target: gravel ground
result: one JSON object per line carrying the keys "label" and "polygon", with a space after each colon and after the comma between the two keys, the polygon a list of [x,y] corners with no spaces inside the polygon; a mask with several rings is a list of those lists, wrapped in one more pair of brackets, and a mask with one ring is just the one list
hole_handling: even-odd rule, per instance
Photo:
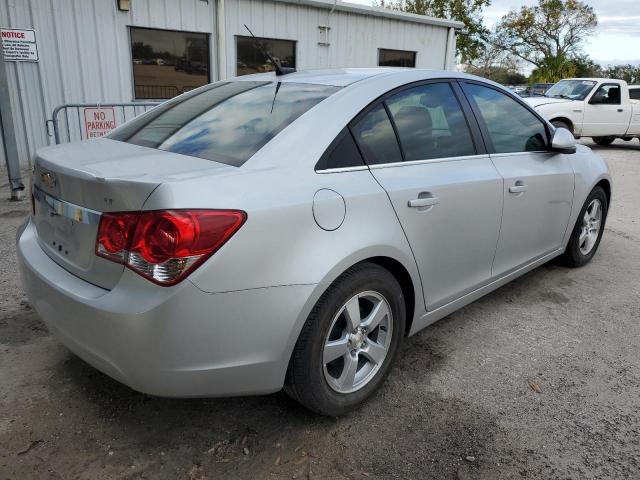
{"label": "gravel ground", "polygon": [[[640,191],[640,145],[637,141],[596,148],[608,161],[615,180],[614,202],[599,253],[591,264],[577,271],[547,264],[405,341],[399,362],[380,394],[355,414],[335,420],[311,415],[281,393],[264,397],[225,399],[171,400],[140,395],[91,368],[54,341],[26,302],[18,282],[14,246],[15,230],[28,209],[28,202],[13,203],[0,199],[0,306],[0,479],[211,478],[309,478],[566,479],[640,478]],[[1,196],[9,195],[5,182]]]}

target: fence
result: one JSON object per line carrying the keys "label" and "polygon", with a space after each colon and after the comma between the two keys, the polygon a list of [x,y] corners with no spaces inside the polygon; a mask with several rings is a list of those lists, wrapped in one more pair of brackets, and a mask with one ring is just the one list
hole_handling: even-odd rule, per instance
{"label": "fence", "polygon": [[[119,125],[145,112],[162,102],[155,102],[145,101],[141,102],[95,104],[64,104],[55,108],[51,119],[46,122],[47,132],[49,136],[53,135],[56,144],[100,137]],[[49,131],[52,126],[53,134]]]}

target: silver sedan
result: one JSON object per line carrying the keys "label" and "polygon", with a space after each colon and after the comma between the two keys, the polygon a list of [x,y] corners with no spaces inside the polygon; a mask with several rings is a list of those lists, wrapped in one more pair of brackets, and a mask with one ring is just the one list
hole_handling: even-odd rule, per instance
{"label": "silver sedan", "polygon": [[557,256],[569,268],[587,264],[597,251],[613,189],[606,164],[586,147],[577,145],[568,130],[555,129],[511,92],[489,81],[459,73],[398,69],[345,69],[339,70],[254,75],[211,84],[175,98],[114,130],[107,138],[46,148],[36,154],[32,185],[33,213],[18,232],[18,249],[24,286],[31,302],[54,335],[73,352],[107,374],[137,390],[155,395],[179,397],[262,394],[284,389],[305,406],[321,414],[338,415],[355,408],[379,388],[390,371],[402,340],[463,306]]}

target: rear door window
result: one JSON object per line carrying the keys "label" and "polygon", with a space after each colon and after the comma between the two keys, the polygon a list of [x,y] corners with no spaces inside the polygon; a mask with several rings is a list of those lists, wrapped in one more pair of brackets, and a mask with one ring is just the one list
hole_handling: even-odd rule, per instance
{"label": "rear door window", "polygon": [[475,155],[476,151],[469,128],[461,107],[449,83],[436,83],[418,86],[401,92],[386,100],[387,105],[397,129],[400,142],[406,161],[465,156]]}
{"label": "rear door window", "polygon": [[179,97],[156,108],[113,131],[108,137],[115,140],[238,166],[240,166],[293,121],[341,88],[333,86],[286,82],[236,81],[211,85]]}
{"label": "rear door window", "polygon": [[370,111],[356,123],[352,130],[354,136],[358,144],[367,164],[372,165],[402,162],[403,160],[399,145],[391,122],[383,105],[379,104]]}

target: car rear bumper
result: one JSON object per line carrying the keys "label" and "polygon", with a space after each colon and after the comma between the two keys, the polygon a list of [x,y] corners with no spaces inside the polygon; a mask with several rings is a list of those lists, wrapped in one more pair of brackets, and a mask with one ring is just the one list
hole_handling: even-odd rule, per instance
{"label": "car rear bumper", "polygon": [[201,291],[187,280],[174,287],[160,287],[125,269],[120,282],[110,291],[88,283],[66,271],[46,255],[38,243],[33,225],[28,221],[17,233],[18,255],[23,284],[30,302],[53,334],[70,350],[101,371],[136,390],[154,395],[183,397],[196,396],[224,396],[269,393],[282,388],[290,353],[315,285],[299,285],[254,289],[212,294]]}

